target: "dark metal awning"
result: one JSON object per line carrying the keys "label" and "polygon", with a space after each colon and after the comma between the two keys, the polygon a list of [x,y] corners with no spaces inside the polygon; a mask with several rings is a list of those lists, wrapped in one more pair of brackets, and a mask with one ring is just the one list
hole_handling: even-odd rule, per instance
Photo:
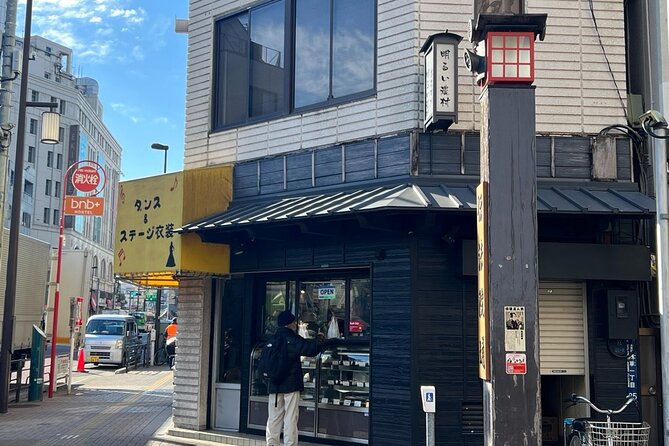
{"label": "dark metal awning", "polygon": [[[296,220],[377,211],[450,210],[476,210],[476,185],[431,185],[401,184],[360,190],[333,192],[314,195],[282,198],[271,201],[233,202],[228,210],[183,226],[178,232],[195,232],[226,229],[240,229],[244,226],[266,223],[291,223]],[[653,199],[638,191],[607,188],[583,187],[539,187],[537,194],[537,213],[582,214],[617,214],[631,216],[652,216],[656,207]]]}

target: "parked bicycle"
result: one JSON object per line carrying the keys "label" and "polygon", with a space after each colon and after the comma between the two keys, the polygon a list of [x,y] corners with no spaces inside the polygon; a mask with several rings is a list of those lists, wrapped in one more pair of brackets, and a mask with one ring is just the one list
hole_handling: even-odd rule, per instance
{"label": "parked bicycle", "polygon": [[168,353],[166,349],[165,342],[160,342],[160,346],[154,355],[154,365],[162,365],[168,362],[169,357]]}
{"label": "parked bicycle", "polygon": [[611,416],[621,413],[633,402],[637,401],[636,395],[629,395],[623,405],[617,409],[601,409],[583,396],[572,394],[569,400],[575,404],[585,403],[598,413],[606,414],[606,421],[596,421],[585,418],[564,418],[563,430],[565,446],[648,446],[650,427],[648,423],[616,422],[611,421]]}

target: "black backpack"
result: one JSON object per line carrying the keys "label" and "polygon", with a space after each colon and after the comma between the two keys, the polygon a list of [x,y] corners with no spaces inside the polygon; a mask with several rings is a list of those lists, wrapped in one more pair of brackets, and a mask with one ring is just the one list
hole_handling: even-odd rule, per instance
{"label": "black backpack", "polygon": [[287,376],[289,368],[289,362],[287,357],[286,340],[283,336],[275,336],[267,342],[266,342],[260,355],[258,362],[258,371],[264,379],[276,385],[280,384]]}

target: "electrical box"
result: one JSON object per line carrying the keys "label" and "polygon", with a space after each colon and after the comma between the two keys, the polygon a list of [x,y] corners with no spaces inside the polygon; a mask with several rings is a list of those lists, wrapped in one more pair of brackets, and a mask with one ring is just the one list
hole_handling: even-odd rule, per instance
{"label": "electrical box", "polygon": [[422,402],[423,410],[426,413],[434,413],[436,410],[436,392],[434,386],[420,386]]}
{"label": "electrical box", "polygon": [[637,339],[639,328],[638,313],[638,299],[637,295],[634,291],[616,290],[609,290],[607,294],[608,304],[608,339]]}

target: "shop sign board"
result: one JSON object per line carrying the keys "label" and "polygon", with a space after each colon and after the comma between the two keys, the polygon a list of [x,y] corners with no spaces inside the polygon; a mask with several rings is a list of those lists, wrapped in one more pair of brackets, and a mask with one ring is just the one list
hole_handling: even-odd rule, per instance
{"label": "shop sign board", "polygon": [[104,197],[84,196],[85,197],[76,196],[66,196],[64,202],[64,215],[71,215],[100,216],[104,214]]}
{"label": "shop sign board", "polygon": [[488,219],[488,182],[481,182],[476,190],[477,208],[477,264],[478,286],[478,331],[479,365],[479,377],[484,380],[489,381],[490,376],[489,325],[488,311],[489,303],[488,251],[489,250],[487,233]]}
{"label": "shop sign board", "polygon": [[336,287],[333,285],[323,285],[325,286],[321,286],[318,290],[318,298],[321,300],[330,300],[335,299],[336,295]]}

